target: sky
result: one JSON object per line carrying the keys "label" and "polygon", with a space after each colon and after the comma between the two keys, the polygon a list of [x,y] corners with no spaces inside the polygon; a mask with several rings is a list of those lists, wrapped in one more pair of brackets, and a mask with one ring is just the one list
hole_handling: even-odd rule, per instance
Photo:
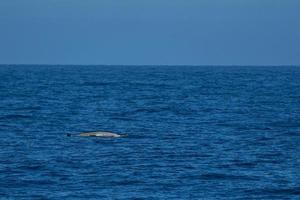
{"label": "sky", "polygon": [[0,64],[99,64],[112,65],[300,65],[300,0],[0,0]]}

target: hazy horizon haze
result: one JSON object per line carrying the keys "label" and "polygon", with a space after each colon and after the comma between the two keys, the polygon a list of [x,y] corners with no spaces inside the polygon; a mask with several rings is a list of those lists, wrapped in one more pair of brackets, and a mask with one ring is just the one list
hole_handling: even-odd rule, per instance
{"label": "hazy horizon haze", "polygon": [[67,0],[40,1],[34,0],[21,1],[15,0],[2,0],[0,4],[0,28],[0,64],[50,64],[133,65],[300,65],[300,39],[300,1],[288,0],[284,1],[280,0],[244,1],[233,0],[213,1],[204,0],[198,1],[194,0],[188,1],[177,0],[171,1],[141,1],[133,0],[125,1],[91,0],[83,1],[75,0],[71,1]]}

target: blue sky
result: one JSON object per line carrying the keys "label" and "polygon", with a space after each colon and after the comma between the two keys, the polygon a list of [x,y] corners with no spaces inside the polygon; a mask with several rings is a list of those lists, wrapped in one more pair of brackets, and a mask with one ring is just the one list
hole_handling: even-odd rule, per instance
{"label": "blue sky", "polygon": [[140,0],[0,0],[0,63],[5,64],[96,64],[173,65],[300,65],[300,0],[294,0]]}

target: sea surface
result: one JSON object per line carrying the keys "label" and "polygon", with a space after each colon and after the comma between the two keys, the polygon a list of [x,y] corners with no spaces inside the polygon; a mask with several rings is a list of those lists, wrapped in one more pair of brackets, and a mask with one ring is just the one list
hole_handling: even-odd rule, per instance
{"label": "sea surface", "polygon": [[[300,67],[292,66],[271,67],[247,66],[66,66],[25,65],[0,65],[0,199],[122,199],[270,199],[300,199]],[[127,137],[117,138],[78,137],[78,133],[100,130],[129,135]]]}

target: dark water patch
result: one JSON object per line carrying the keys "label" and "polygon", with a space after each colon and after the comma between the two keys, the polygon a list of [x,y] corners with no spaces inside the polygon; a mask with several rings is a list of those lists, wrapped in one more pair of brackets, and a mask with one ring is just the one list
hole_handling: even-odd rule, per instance
{"label": "dark water patch", "polygon": [[46,162],[44,165],[40,164],[30,164],[18,166],[17,170],[18,168],[18,170],[27,171],[37,171],[44,170],[46,167]]}
{"label": "dark water patch", "polygon": [[282,196],[282,197],[286,196],[290,196],[292,198],[295,194],[295,196],[299,196],[300,194],[300,187],[293,187],[289,188],[266,188],[262,189],[252,190],[247,191],[247,193],[251,194],[264,195],[275,195],[274,197]]}
{"label": "dark water patch", "polygon": [[296,121],[279,121],[277,122],[273,122],[269,124],[267,124],[271,127],[286,128],[300,128],[300,122]]}
{"label": "dark water patch", "polygon": [[218,173],[208,173],[200,176],[198,177],[202,180],[207,180],[212,181],[221,180],[238,181],[257,181],[260,179],[257,177],[253,177],[255,176],[249,177],[251,176],[237,175],[228,174]]}
{"label": "dark water patch", "polygon": [[131,112],[133,113],[130,114],[137,114],[150,113],[148,114],[155,113],[161,113],[170,111],[171,110],[167,107],[158,107],[152,106],[154,107],[143,108],[137,109]]}
{"label": "dark water patch", "polygon": [[13,120],[25,119],[29,119],[33,116],[28,115],[14,114],[10,114],[12,115],[8,115],[0,116],[0,121]]}
{"label": "dark water patch", "polygon": [[116,82],[110,82],[106,81],[104,82],[85,82],[80,85],[83,86],[89,86],[93,87],[110,86],[118,85],[120,83]]}
{"label": "dark water patch", "polygon": [[25,106],[23,107],[18,107],[13,109],[13,110],[18,112],[23,111],[31,111],[31,112],[40,110],[43,108],[40,106]]}
{"label": "dark water patch", "polygon": [[294,137],[300,137],[300,129],[297,133],[297,131],[291,131],[283,133],[281,136]]}
{"label": "dark water patch", "polygon": [[131,122],[137,120],[133,117],[123,117],[119,116],[121,117],[114,117],[110,118],[111,120],[122,121],[130,121]]}
{"label": "dark water patch", "polygon": [[132,180],[128,179],[129,180],[114,181],[112,181],[111,180],[110,185],[116,186],[114,185],[125,186],[130,186],[134,185],[135,186],[145,184],[145,182],[141,180]]}
{"label": "dark water patch", "polygon": [[258,163],[253,161],[254,162],[237,162],[232,165],[242,168],[255,168],[256,167]]}
{"label": "dark water patch", "polygon": [[163,114],[164,113],[168,113],[176,115],[190,115],[191,111],[192,112],[194,111],[192,109],[178,106],[158,106],[154,105],[152,106],[148,106],[144,108],[139,108],[122,114],[122,115],[133,116],[141,114],[154,114],[159,113]]}
{"label": "dark water patch", "polygon": [[49,179],[34,179],[30,180],[23,180],[22,179],[21,184],[24,184],[25,187],[34,187],[34,185],[40,186],[44,186],[51,185],[55,184],[56,182]]}

